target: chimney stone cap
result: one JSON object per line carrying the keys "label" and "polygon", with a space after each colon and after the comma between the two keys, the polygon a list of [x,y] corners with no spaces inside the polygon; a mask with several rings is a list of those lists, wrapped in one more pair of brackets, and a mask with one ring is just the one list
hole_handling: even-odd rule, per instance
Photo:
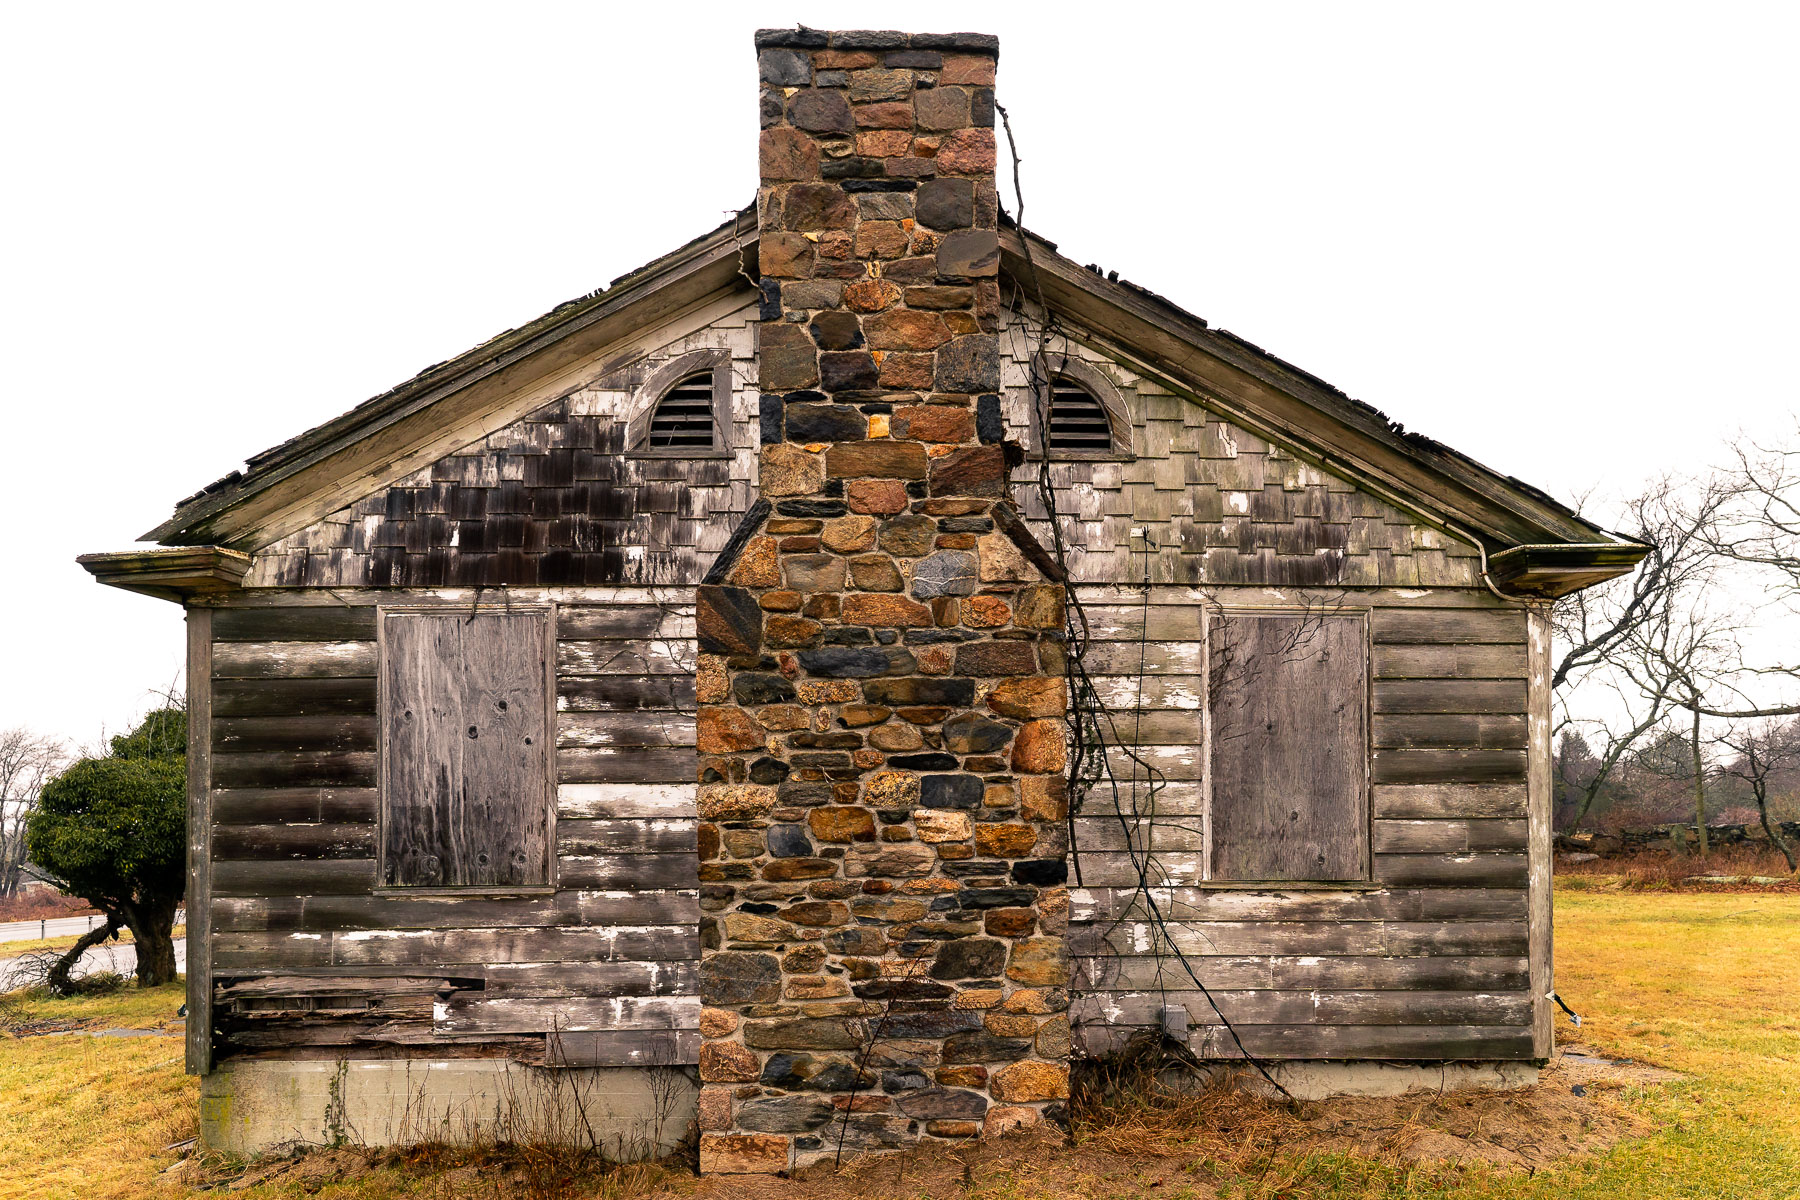
{"label": "chimney stone cap", "polygon": [[758,50],[772,48],[867,50],[942,50],[999,55],[999,41],[996,35],[968,32],[911,34],[899,31],[854,30],[848,31],[827,31],[798,26],[791,29],[759,29],[755,35],[755,45]]}

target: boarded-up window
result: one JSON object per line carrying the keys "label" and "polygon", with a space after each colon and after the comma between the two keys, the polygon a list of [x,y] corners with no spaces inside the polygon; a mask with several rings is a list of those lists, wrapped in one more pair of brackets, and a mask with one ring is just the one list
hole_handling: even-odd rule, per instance
{"label": "boarded-up window", "polygon": [[551,881],[550,739],[548,735],[548,614],[543,611],[469,614],[385,612],[382,621],[382,883],[393,887],[502,888],[548,885]]}
{"label": "boarded-up window", "polygon": [[1367,877],[1367,704],[1365,623],[1359,614],[1217,614],[1207,622],[1211,879],[1330,881]]}

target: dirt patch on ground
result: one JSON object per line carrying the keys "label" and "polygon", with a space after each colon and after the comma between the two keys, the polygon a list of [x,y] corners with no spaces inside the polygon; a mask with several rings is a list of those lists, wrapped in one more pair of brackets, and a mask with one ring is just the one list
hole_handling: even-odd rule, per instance
{"label": "dirt patch on ground", "polygon": [[867,1155],[842,1164],[820,1163],[785,1176],[694,1177],[691,1160],[614,1167],[580,1155],[523,1147],[465,1150],[432,1146],[403,1152],[322,1148],[240,1163],[197,1154],[170,1172],[190,1187],[234,1191],[269,1184],[307,1194],[390,1169],[407,1177],[397,1194],[518,1200],[595,1197],[611,1200],[864,1200],[897,1196],[962,1200],[972,1194],[1144,1196],[1179,1191],[1206,1198],[1234,1179],[1303,1182],[1317,1156],[1340,1155],[1394,1168],[1429,1164],[1530,1172],[1605,1149],[1650,1129],[1621,1093],[1681,1078],[1673,1072],[1570,1047],[1526,1090],[1413,1093],[1396,1097],[1290,1102],[1227,1083],[1188,1088],[1164,1073],[1158,1089],[1113,1093],[1105,1105],[1074,1103],[1073,1134],[1048,1124],[989,1141],[933,1144],[903,1153]]}

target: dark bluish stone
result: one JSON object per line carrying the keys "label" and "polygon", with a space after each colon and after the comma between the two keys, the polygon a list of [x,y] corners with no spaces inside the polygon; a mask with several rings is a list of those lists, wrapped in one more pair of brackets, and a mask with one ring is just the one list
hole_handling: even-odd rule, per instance
{"label": "dark bluish stone", "polygon": [[814,317],[809,327],[810,333],[821,350],[850,350],[864,348],[864,339],[856,314],[843,310],[826,310]]}
{"label": "dark bluish stone", "polygon": [[930,971],[932,979],[951,980],[974,978],[991,978],[1000,975],[1005,966],[1007,950],[1006,943],[995,939],[967,937],[957,940],[945,942],[939,949]]}
{"label": "dark bluish stone", "polygon": [[909,1002],[942,1000],[954,995],[954,989],[945,984],[922,979],[881,979],[853,986],[853,992],[859,999]]}
{"label": "dark bluish stone", "polygon": [[843,515],[848,511],[846,506],[842,501],[818,500],[785,500],[777,503],[775,510],[783,516],[798,517],[834,517]]}
{"label": "dark bluish stone", "polygon": [[920,770],[954,770],[959,764],[955,756],[936,752],[926,752],[893,756],[889,761],[889,765],[897,769]]}
{"label": "dark bluish stone", "polygon": [[988,754],[1006,745],[1012,737],[1012,728],[985,718],[976,713],[971,712],[957,715],[945,721],[942,725],[946,748],[953,753],[963,755]]}
{"label": "dark bluish stone", "polygon": [[1000,1038],[983,1031],[955,1035],[945,1040],[942,1061],[947,1064],[976,1063],[1016,1060],[1027,1056],[1032,1046],[1030,1040]]}
{"label": "dark bluish stone", "polygon": [[822,392],[810,389],[790,392],[783,394],[782,399],[785,404],[814,403],[827,403],[831,398]]}
{"label": "dark bluish stone", "polygon": [[899,638],[899,632],[891,629],[882,629],[875,632],[876,639],[883,645],[891,645],[896,643]]}
{"label": "dark bluish stone", "polygon": [[858,749],[863,746],[863,739],[860,734],[849,732],[830,732],[826,733],[799,732],[788,735],[789,746],[800,749],[823,749],[827,750]]}
{"label": "dark bluish stone", "polygon": [[785,806],[810,807],[822,805],[830,802],[833,794],[833,789],[831,783],[814,781],[804,782],[790,781],[779,785],[777,796],[780,803]]}
{"label": "dark bluish stone", "polygon": [[1066,861],[1062,859],[1038,859],[1034,860],[1022,860],[1014,863],[1011,869],[1011,876],[1016,882],[1038,886],[1052,886],[1064,883],[1069,875]]}
{"label": "dark bluish stone", "polygon": [[916,663],[910,654],[898,648],[829,648],[801,651],[798,656],[802,666],[810,674],[826,678],[869,678],[891,674],[900,674],[914,669]]}
{"label": "dark bluish stone", "polygon": [[723,951],[704,958],[699,967],[701,997],[707,1004],[753,1004],[776,1003],[780,1000],[782,976],[779,959],[772,955],[731,951]]}
{"label": "dark bluish stone", "polygon": [[757,759],[751,765],[749,774],[751,782],[766,785],[782,783],[792,771],[789,765],[781,760],[766,756]]}
{"label": "dark bluish stone", "polygon": [[814,1095],[792,1095],[771,1099],[756,1099],[743,1102],[738,1106],[735,1121],[738,1128],[749,1131],[771,1133],[793,1133],[816,1129],[830,1121],[835,1111],[829,1099]]}
{"label": "dark bluish stone", "polygon": [[852,626],[850,627],[835,627],[825,631],[824,640],[827,645],[842,646],[866,646],[872,644],[873,639],[869,629]]}
{"label": "dark bluish stone", "polygon": [[769,852],[773,857],[810,857],[813,852],[813,846],[803,826],[792,824],[777,824],[769,827],[766,835]]}
{"label": "dark bluish stone", "polygon": [[[879,385],[877,368],[871,353],[864,351],[821,352],[819,359],[821,385],[825,390],[835,393],[874,390]],[[866,431],[857,437],[866,437]],[[795,435],[795,441],[801,440]]]}
{"label": "dark bluish stone", "polygon": [[899,1109],[908,1116],[918,1119],[954,1119],[967,1120],[981,1117],[987,1110],[988,1098],[976,1092],[958,1089],[928,1089],[904,1095],[898,1102]]}
{"label": "dark bluish stone", "polygon": [[796,692],[792,683],[779,674],[741,673],[732,679],[732,695],[736,704],[749,706],[788,702],[795,698]]}
{"label": "dark bluish stone", "polygon": [[754,44],[758,51],[772,47],[825,48],[829,43],[829,35],[827,31],[803,27],[758,29],[754,36]]}
{"label": "dark bluish stone", "polygon": [[770,1055],[764,1064],[759,1082],[766,1086],[790,1089],[801,1089],[813,1075],[815,1059],[810,1054],[778,1052]]}
{"label": "dark bluish stone", "polygon": [[792,49],[782,48],[771,48],[761,52],[758,57],[760,78],[762,82],[780,86],[805,86],[812,81],[812,69],[809,57]]}
{"label": "dark bluish stone", "polygon": [[950,677],[913,677],[893,680],[873,680],[863,686],[864,697],[870,703],[898,706],[942,706],[965,708],[973,705],[975,686],[973,679]]}
{"label": "dark bluish stone", "polygon": [[993,127],[995,114],[994,90],[989,87],[978,87],[971,90],[971,126],[979,128]]}
{"label": "dark bluish stone", "polygon": [[858,441],[867,438],[869,424],[867,417],[856,408],[836,405],[793,405],[786,408],[786,434],[795,443]]}
{"label": "dark bluish stone", "polygon": [[942,56],[939,52],[916,50],[895,50],[885,54],[883,60],[884,66],[891,68],[898,68],[902,67],[934,71],[942,69]]}
{"label": "dark bluish stone", "polygon": [[887,1038],[936,1038],[982,1028],[982,1016],[979,1012],[942,1008],[935,1010],[889,1012],[882,1021],[882,1037]]}
{"label": "dark bluish stone", "polygon": [[918,560],[914,567],[911,594],[920,599],[953,595],[960,596],[973,594],[979,586],[979,564],[975,554],[966,551],[942,550]]}
{"label": "dark bluish stone", "polygon": [[888,1094],[901,1092],[928,1089],[932,1084],[923,1072],[916,1070],[891,1070],[882,1072],[881,1081],[881,1089]]}
{"label": "dark bluish stone", "polygon": [[[968,774],[925,775],[921,780],[921,805],[928,808],[953,808],[973,811],[981,808],[985,787],[979,777]],[[955,761],[951,755],[918,755],[910,757],[950,759],[953,766]],[[891,765],[900,766],[900,758],[890,759]],[[922,765],[917,769],[932,769]]]}
{"label": "dark bluish stone", "polygon": [[763,393],[759,398],[759,426],[761,443],[767,445],[778,444],[784,440],[783,429],[783,404],[779,396]]}
{"label": "dark bluish stone", "polygon": [[871,192],[907,192],[916,190],[917,185],[916,181],[907,179],[850,179],[843,182],[843,190],[848,193]]}
{"label": "dark bluish stone", "polygon": [[759,319],[765,321],[779,320],[781,316],[780,289],[780,281],[772,278],[762,278],[759,283]]}
{"label": "dark bluish stone", "polygon": [[966,532],[973,533],[985,533],[993,531],[993,523],[991,518],[984,516],[965,516],[961,517],[947,517],[939,519],[939,531],[946,533]]}
{"label": "dark bluish stone", "polygon": [[985,444],[996,444],[1005,441],[1006,431],[999,398],[996,394],[985,394],[978,397],[976,407],[976,424],[978,439]]}
{"label": "dark bluish stone", "polygon": [[908,644],[924,645],[961,642],[977,636],[965,631],[952,629],[918,629],[906,631],[905,640]]}
{"label": "dark bluish stone", "polygon": [[922,184],[919,188],[915,212],[918,222],[931,229],[943,232],[969,228],[973,224],[975,212],[973,180],[947,178],[933,180]]}
{"label": "dark bluish stone", "polygon": [[820,177],[826,180],[845,180],[882,178],[886,173],[884,159],[853,156],[837,159],[825,159],[820,165]]}
{"label": "dark bluish stone", "polygon": [[763,902],[747,902],[740,906],[741,911],[757,915],[767,915],[780,911],[780,906],[775,904]]}

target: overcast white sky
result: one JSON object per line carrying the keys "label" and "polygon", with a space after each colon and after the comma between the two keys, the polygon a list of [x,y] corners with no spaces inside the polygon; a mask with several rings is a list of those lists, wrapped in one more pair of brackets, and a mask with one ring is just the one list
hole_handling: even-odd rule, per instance
{"label": "overcast white sky", "polygon": [[[5,462],[0,491],[9,534],[0,599],[0,727],[18,723],[83,741],[124,726],[179,675],[183,646],[176,606],[98,587],[73,562],[79,552],[126,549],[178,501],[262,449],[692,238],[754,195],[756,119],[753,30],[757,25],[890,26],[893,4],[477,4],[12,4],[0,9],[0,131]],[[1797,9],[1773,4],[955,4],[915,0],[903,8],[912,29],[976,29],[1001,35],[1000,99],[1013,113],[1025,160],[1026,220],[1079,261],[1096,261],[1320,375],[1400,421],[1565,498],[1704,463],[1733,430],[1778,427],[1797,406],[1788,356],[1800,317],[1795,145]]]}

